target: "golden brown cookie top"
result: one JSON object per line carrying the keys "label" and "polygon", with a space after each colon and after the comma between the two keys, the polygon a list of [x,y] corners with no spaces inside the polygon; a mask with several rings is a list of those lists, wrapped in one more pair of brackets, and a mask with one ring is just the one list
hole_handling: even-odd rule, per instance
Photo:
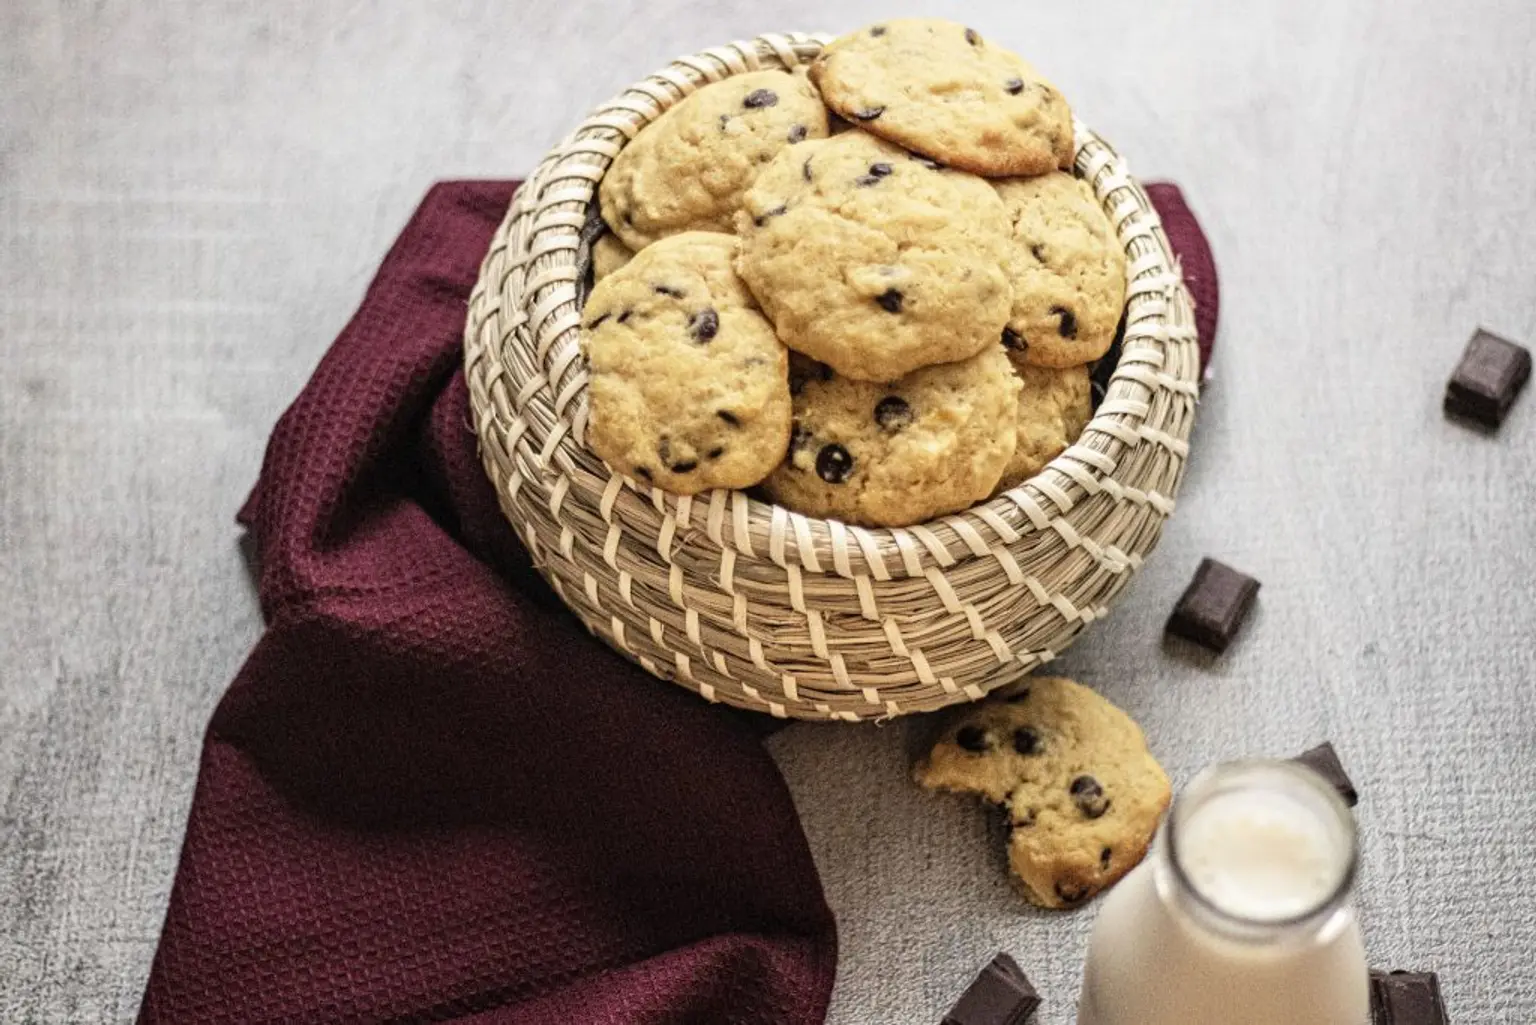
{"label": "golden brown cookie top", "polygon": [[828,104],[836,113],[873,133],[952,166],[989,176],[1038,174],[1070,166],[1073,155],[1071,111],[1061,94],[1026,61],[963,25],[939,19],[897,19],[871,25],[833,41],[811,65],[811,76]]}
{"label": "golden brown cookie top", "polygon": [[999,491],[1014,487],[1033,476],[1058,455],[1075,442],[1092,415],[1091,376],[1086,365],[1059,369],[1031,366],[1010,352],[1010,361],[1022,384],[1016,428],[1015,449],[998,485]]}
{"label": "golden brown cookie top", "polygon": [[688,232],[652,244],[594,286],[583,313],[582,343],[590,365],[588,443],[614,469],[678,494],[692,494],[714,487],[733,488],[755,484],[780,461],[789,437],[790,417],[786,351],[732,268],[738,240],[718,233]]}
{"label": "golden brown cookie top", "polygon": [[736,226],[744,242],[738,268],[788,346],[858,380],[893,381],[923,366],[966,359],[997,343],[1011,307],[1011,292],[1004,273],[1007,218],[1000,198],[985,179],[936,165],[861,131],[849,131],[825,140],[807,142],[780,153],[747,192]]}

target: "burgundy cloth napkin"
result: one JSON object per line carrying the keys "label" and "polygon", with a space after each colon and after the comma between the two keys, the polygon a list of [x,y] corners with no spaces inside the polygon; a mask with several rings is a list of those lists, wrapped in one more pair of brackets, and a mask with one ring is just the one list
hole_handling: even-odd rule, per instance
{"label": "burgundy cloth napkin", "polygon": [[[799,1025],[823,1020],[836,964],[835,928],[787,790],[761,744],[758,717],[729,712],[645,675],[585,633],[530,568],[479,467],[461,367],[460,333],[477,267],[515,187],[509,183],[458,181],[433,188],[385,259],[360,308],[273,432],[258,485],[240,516],[254,542],[266,631],[215,712],[207,733],[178,872],[139,1018],[142,1023],[405,1022]],[[1188,273],[1197,257],[1215,297],[1207,250],[1175,189],[1157,192]]]}

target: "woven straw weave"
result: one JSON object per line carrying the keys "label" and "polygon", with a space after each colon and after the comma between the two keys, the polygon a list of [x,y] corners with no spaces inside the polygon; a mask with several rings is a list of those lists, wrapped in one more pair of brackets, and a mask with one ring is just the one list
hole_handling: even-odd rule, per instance
{"label": "woven straw weave", "polygon": [[1181,480],[1198,391],[1198,358],[1192,306],[1151,203],[1110,147],[1079,123],[1075,171],[1093,185],[1127,250],[1130,283],[1123,354],[1099,410],[1078,442],[1024,485],[960,514],[904,529],[868,529],[807,517],[729,490],[678,498],[614,474],[584,446],[587,375],[577,336],[588,253],[582,237],[598,182],[616,153],[636,132],[698,87],[736,73],[808,62],[821,50],[824,36],[768,35],[681,58],[596,111],[548,155],[518,193],[484,260],[466,325],[466,371],[482,457],[503,509],[546,579],[591,631],[659,677],[687,686],[706,698],[784,717],[855,720],[924,711],[981,696],[1050,660],[1106,609],[1157,541]]}

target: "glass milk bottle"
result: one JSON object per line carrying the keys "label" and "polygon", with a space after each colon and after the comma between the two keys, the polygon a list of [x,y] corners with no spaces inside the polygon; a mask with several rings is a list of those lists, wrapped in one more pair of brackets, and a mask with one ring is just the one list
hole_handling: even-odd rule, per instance
{"label": "glass milk bottle", "polygon": [[1106,896],[1093,931],[1078,1014],[1078,1025],[1364,1025],[1369,1018],[1368,969],[1350,894],[1357,863],[1355,822],[1348,808],[1321,776],[1292,763],[1253,761],[1219,765],[1200,774],[1174,803],[1152,855]]}

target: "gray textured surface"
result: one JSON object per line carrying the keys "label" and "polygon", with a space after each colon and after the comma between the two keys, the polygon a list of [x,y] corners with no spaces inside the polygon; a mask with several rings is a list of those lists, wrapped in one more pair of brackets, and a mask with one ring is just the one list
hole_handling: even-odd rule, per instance
{"label": "gray textured surface", "polygon": [[[1160,549],[1115,612],[1062,661],[1135,713],[1178,780],[1214,758],[1291,751],[1331,736],[1364,788],[1362,920],[1377,963],[1439,968],[1456,1022],[1536,1022],[1536,908],[1527,879],[1536,831],[1536,396],[1528,395],[1496,438],[1444,422],[1437,408],[1443,380],[1476,323],[1536,342],[1536,61],[1536,4],[1509,2],[1006,3],[928,3],[1032,55],[1142,174],[1182,181],[1208,228],[1224,277],[1220,382],[1204,404],[1185,496]],[[5,0],[0,14],[0,696],[0,1022],[122,1021],[135,1011],[169,889],[205,718],[260,627],[230,520],[257,468],[267,430],[353,307],[376,259],[433,178],[521,172],[591,104],[678,53],[768,28],[839,28],[919,5],[768,0],[755,4],[232,2],[216,4]],[[1045,992],[1044,1025],[1068,1023],[1090,911],[1053,917],[1025,910],[1009,891],[985,815],[961,801],[926,797],[905,781],[907,727],[880,728],[795,726],[771,743],[797,797],[843,936],[834,1025],[935,1021],[970,971],[1000,946],[1015,952]],[[1210,551],[1264,579],[1258,611],[1240,644],[1213,664],[1160,645],[1160,621],[1200,555]]]}

